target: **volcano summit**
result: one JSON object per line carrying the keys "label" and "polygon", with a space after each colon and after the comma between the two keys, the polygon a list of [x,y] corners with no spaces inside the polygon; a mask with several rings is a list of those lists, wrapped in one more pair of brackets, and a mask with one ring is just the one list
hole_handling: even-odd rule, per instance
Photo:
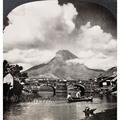
{"label": "volcano summit", "polygon": [[47,63],[46,64],[42,64],[35,66],[34,66],[26,71],[27,72],[29,77],[39,77],[37,78],[43,77],[53,79],[60,78],[58,79],[77,80],[86,80],[93,79],[99,75],[100,74],[104,72],[103,70],[93,69],[88,68],[86,65],[78,63],[70,62],[68,62],[76,59],[80,59],[78,57],[69,51],[67,50],[58,50],[60,51],[56,52],[56,56],[51,60]]}

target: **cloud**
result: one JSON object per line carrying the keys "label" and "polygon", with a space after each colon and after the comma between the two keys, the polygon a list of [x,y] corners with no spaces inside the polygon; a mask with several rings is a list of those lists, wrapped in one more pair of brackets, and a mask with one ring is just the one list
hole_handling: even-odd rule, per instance
{"label": "cloud", "polygon": [[90,67],[91,68],[97,68],[106,69],[110,67],[111,66],[115,66],[116,64],[117,42],[115,38],[113,37],[111,33],[108,33],[103,30],[100,25],[91,25],[91,23],[89,20],[86,24],[79,27],[76,26],[75,19],[77,19],[78,12],[77,11],[73,4],[69,3],[62,6],[59,5],[57,0],[54,0],[50,1],[44,1],[34,2],[22,5],[15,9],[8,15],[10,25],[5,28],[4,33],[4,58],[8,60],[12,63],[18,63],[24,66],[25,66],[25,68],[49,61],[51,58],[55,56],[55,52],[61,49],[68,49],[80,58],[79,60],[74,60],[74,63],[83,63]]}
{"label": "cloud", "polygon": [[80,47],[84,46],[83,49],[88,49],[96,51],[100,51],[113,50],[111,51],[116,50],[117,43],[115,39],[114,39],[110,33],[108,33],[104,32],[104,31],[101,27],[97,25],[91,26],[90,22],[89,22],[85,25],[81,26],[77,40],[77,44],[81,46]]}
{"label": "cloud", "polygon": [[95,52],[94,52],[91,50],[84,50],[82,51],[83,50],[77,52],[77,56],[81,59],[87,58],[86,59],[94,56],[95,54],[96,56]]}
{"label": "cloud", "polygon": [[100,58],[99,56],[94,58],[93,58],[85,62],[87,63],[85,63],[89,68],[98,69],[102,69],[106,70],[114,66],[117,66],[117,63],[115,58],[113,57]]}
{"label": "cloud", "polygon": [[20,50],[21,49],[14,49],[6,53],[4,53],[4,59],[7,59],[10,63],[19,64],[25,67],[23,68],[26,69],[35,65],[42,64],[42,63],[46,63],[50,60],[55,56],[55,52],[53,50],[52,52],[47,50],[41,51],[38,49],[21,50]]}
{"label": "cloud", "polygon": [[[65,37],[73,31],[75,27],[75,25],[73,21],[77,14],[77,12],[75,8],[72,4],[68,3],[67,5],[63,5],[63,6],[58,5],[58,2],[53,0],[52,2],[45,1],[32,3],[30,4],[26,4],[17,8],[11,12],[8,16],[9,20],[11,24],[7,27],[6,28],[4,32],[4,49],[9,50],[15,48],[24,49],[28,48],[27,49],[32,47],[42,49],[48,48],[49,49],[52,47],[50,46],[54,46],[54,43],[59,42]],[[23,13],[21,12],[20,14],[20,10],[24,12]],[[65,40],[64,38],[63,42]]]}
{"label": "cloud", "polygon": [[100,53],[91,57],[85,58],[86,57],[79,59],[81,58],[73,59],[66,61],[67,64],[83,64],[90,68],[95,69],[100,69],[107,70],[107,69],[117,65],[116,58],[112,57],[105,56],[104,54]]}

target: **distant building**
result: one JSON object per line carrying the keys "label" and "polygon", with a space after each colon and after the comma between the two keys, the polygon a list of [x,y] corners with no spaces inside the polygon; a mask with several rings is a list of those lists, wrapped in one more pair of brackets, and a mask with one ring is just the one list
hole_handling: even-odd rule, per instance
{"label": "distant building", "polygon": [[11,89],[13,86],[13,80],[14,82],[13,77],[10,73],[4,77],[4,79],[3,83],[6,83],[11,84]]}
{"label": "distant building", "polygon": [[101,87],[101,89],[116,89],[117,85],[117,75],[115,74],[112,75],[107,77],[102,78],[99,82],[99,87]]}

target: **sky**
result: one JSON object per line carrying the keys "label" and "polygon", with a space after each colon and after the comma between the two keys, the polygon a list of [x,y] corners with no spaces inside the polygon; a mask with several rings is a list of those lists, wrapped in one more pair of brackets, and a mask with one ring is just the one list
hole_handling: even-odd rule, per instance
{"label": "sky", "polygon": [[[80,14],[72,3],[68,3],[61,6],[59,5],[57,0],[53,0],[51,1],[43,1],[28,3],[20,6],[16,8],[8,15],[9,21],[9,25],[5,28],[4,33],[4,59],[8,60],[10,63],[22,65],[25,70],[35,65],[38,65],[42,63],[46,63],[52,59],[55,55],[58,50],[66,49],[70,51],[79,57],[79,59],[69,60],[68,63],[80,63],[84,64],[90,68],[97,69],[103,69],[105,70],[111,67],[116,66],[117,48],[117,42],[116,37],[111,31],[115,30],[109,27],[110,30],[106,31],[106,28],[102,27],[103,24],[106,25],[103,20],[99,25],[97,22],[92,22],[99,20],[92,17],[92,20],[85,17],[87,19],[82,23],[82,18]],[[92,11],[90,15],[92,16]]]}

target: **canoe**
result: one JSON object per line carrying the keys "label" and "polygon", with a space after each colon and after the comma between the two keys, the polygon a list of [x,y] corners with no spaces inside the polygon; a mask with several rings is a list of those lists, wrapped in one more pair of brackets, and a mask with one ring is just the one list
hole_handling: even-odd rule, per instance
{"label": "canoe", "polygon": [[93,101],[93,97],[84,97],[80,98],[72,97],[73,98],[66,100],[69,102],[67,103],[76,102],[89,101],[93,102],[91,101]]}

